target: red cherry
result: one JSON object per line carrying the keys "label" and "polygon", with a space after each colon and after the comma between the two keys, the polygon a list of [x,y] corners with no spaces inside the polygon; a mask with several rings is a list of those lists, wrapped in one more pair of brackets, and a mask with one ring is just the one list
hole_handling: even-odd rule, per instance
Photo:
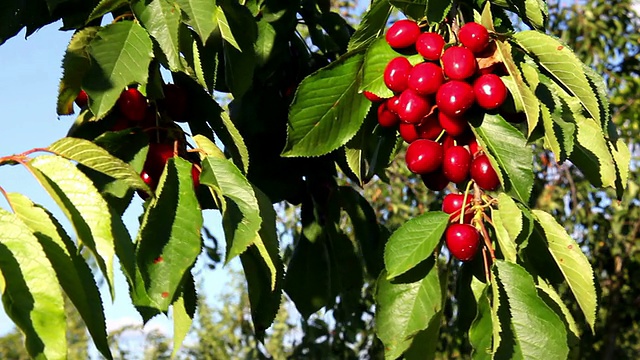
{"label": "red cherry", "polygon": [[394,96],[390,98],[386,101],[388,110],[397,115],[398,114],[399,106],[399,95],[394,95]]}
{"label": "red cherry", "polygon": [[435,94],[444,81],[442,70],[437,64],[426,62],[414,66],[408,76],[408,87],[423,95]]}
{"label": "red cherry", "polygon": [[174,156],[174,149],[173,144],[155,143],[150,143],[146,159],[143,168],[143,173],[146,173],[150,178],[153,185],[152,187],[154,190],[160,177],[168,159]]}
{"label": "red cherry", "polygon": [[455,117],[449,116],[442,112],[438,112],[438,120],[441,127],[446,131],[448,135],[455,137],[459,136],[465,132],[468,127],[468,123],[466,119],[462,117]]}
{"label": "red cherry", "polygon": [[85,108],[88,104],[88,97],[87,93],[84,90],[80,90],[80,91],[74,101],[78,107],[82,108],[81,109]]}
{"label": "red cherry", "polygon": [[486,154],[481,154],[474,159],[471,163],[470,172],[471,177],[476,183],[482,189],[490,191],[495,190],[499,187],[500,183],[499,178],[496,172],[492,166],[489,159]]}
{"label": "red cherry", "polygon": [[408,75],[412,68],[412,66],[407,58],[403,57],[396,57],[389,62],[386,67],[384,71],[383,78],[386,85],[389,89],[395,92],[401,92],[408,88]]}
{"label": "red cherry", "polygon": [[440,169],[436,169],[438,170],[425,174],[421,174],[421,179],[427,188],[433,191],[440,191],[444,189],[449,183],[449,181],[444,175]]}
{"label": "red cherry", "polygon": [[474,156],[477,154],[480,149],[479,145],[476,139],[474,138],[468,143],[470,153]]}
{"label": "red cherry", "polygon": [[470,209],[473,204],[471,203],[473,199],[468,194],[466,197],[462,194],[458,194],[450,193],[445,196],[442,203],[442,211],[446,213],[451,215],[450,218],[452,221],[459,216],[464,202],[465,210],[464,221],[465,223],[469,223],[473,217],[473,213],[466,214],[466,211]]}
{"label": "red cherry", "polygon": [[111,131],[119,131],[131,128],[132,126],[130,122],[127,118],[123,117],[119,117],[111,128]]}
{"label": "red cherry", "polygon": [[399,117],[388,109],[388,102],[384,100],[378,107],[377,112],[377,116],[378,122],[381,126],[386,127],[392,127],[396,126],[399,122]]}
{"label": "red cherry", "polygon": [[436,103],[440,112],[452,117],[457,117],[461,115],[473,106],[475,100],[474,95],[473,87],[464,81],[452,80],[442,85],[436,94]]}
{"label": "red cherry", "polygon": [[443,147],[443,153],[445,152],[451,147],[455,146],[455,138],[446,134],[444,134],[440,140]]}
{"label": "red cherry", "polygon": [[185,118],[188,108],[188,95],[184,89],[175,84],[167,84],[163,86],[163,90],[165,97],[163,103],[166,108],[166,110],[171,119],[177,122],[184,122]]}
{"label": "red cherry", "polygon": [[455,223],[449,225],[445,232],[445,239],[447,247],[452,255],[462,261],[468,261],[473,259],[478,251],[480,246],[480,236],[477,230],[472,226],[468,224],[463,224]]}
{"label": "red cherry", "polygon": [[475,54],[482,52],[487,46],[489,42],[489,34],[487,30],[483,25],[473,22],[469,22],[461,27],[458,34],[458,38],[461,43]]}
{"label": "red cherry", "polygon": [[436,113],[434,112],[423,120],[421,123],[416,126],[419,138],[425,139],[434,140],[440,135],[443,130],[436,118]]}
{"label": "red cherry", "polygon": [[440,59],[445,43],[444,38],[439,34],[430,32],[427,32],[420,34],[416,41],[416,49],[421,56],[427,60],[436,61]]}
{"label": "red cherry", "polygon": [[426,116],[430,113],[432,105],[430,101],[426,97],[419,94],[411,89],[407,89],[400,94],[397,110],[397,114],[402,121],[410,123],[418,123]]}
{"label": "red cherry", "polygon": [[464,80],[474,75],[477,68],[477,63],[474,54],[469,49],[458,46],[453,46],[446,49],[442,55],[442,65],[444,73],[448,78],[456,80]]}
{"label": "red cherry", "polygon": [[126,116],[129,120],[136,121],[142,121],[145,116],[147,108],[147,100],[136,88],[130,88],[122,92],[117,102],[119,108],[122,114]]}
{"label": "red cherry", "polygon": [[398,130],[400,134],[400,135],[406,143],[411,143],[420,138],[418,133],[416,124],[400,122],[399,125]]}
{"label": "red cherry", "polygon": [[473,89],[476,101],[480,107],[489,110],[498,108],[503,104],[507,97],[508,92],[506,87],[500,77],[494,74],[485,74],[476,79],[473,85]]}
{"label": "red cherry", "polygon": [[408,47],[414,45],[421,32],[420,28],[416,22],[408,19],[403,19],[395,22],[388,30],[385,36],[387,42],[392,48],[399,49]]}
{"label": "red cherry", "polygon": [[385,100],[384,99],[373,93],[369,91],[364,91],[363,94],[369,101],[374,102],[379,102],[383,100]]}
{"label": "red cherry", "polygon": [[410,171],[417,174],[423,174],[435,171],[437,169],[441,166],[443,158],[443,150],[441,145],[435,141],[424,139],[418,139],[411,143],[406,150],[405,160]]}
{"label": "red cherry", "polygon": [[451,182],[460,183],[468,179],[470,167],[472,159],[471,155],[465,147],[461,146],[452,146],[445,151],[443,160],[442,169],[444,174]]}
{"label": "red cherry", "polygon": [[200,185],[200,179],[201,169],[197,166],[194,164],[193,163],[191,171],[193,182],[194,188],[196,188],[197,189]]}

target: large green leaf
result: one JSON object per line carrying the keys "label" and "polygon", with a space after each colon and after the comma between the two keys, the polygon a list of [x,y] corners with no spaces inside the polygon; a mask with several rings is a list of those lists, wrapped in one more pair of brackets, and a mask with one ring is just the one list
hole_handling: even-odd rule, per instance
{"label": "large green leaf", "polygon": [[128,164],[112,155],[106,150],[92,142],[87,140],[77,138],[65,137],[51,144],[48,149],[58,155],[77,162],[87,167],[116,179],[121,180],[132,188],[139,189],[150,193],[149,187],[142,180],[137,172]]}
{"label": "large green leaf", "polygon": [[242,50],[235,39],[230,27],[229,23],[222,7],[218,6],[218,10],[216,13],[216,19],[222,38],[231,45],[239,51],[242,52]]}
{"label": "large green leaf", "polygon": [[576,116],[575,121],[577,128],[576,144],[572,153],[570,159],[595,187],[611,187],[615,188],[616,176],[616,168],[607,142],[604,137],[604,133],[598,124],[593,121],[582,116]]}
{"label": "large green leaf", "polygon": [[0,2],[0,45],[4,44],[8,39],[16,35],[25,27],[27,28],[25,37],[31,35],[34,31],[43,26],[52,23],[60,18],[52,16],[47,4],[44,0],[34,0],[30,1],[20,0],[4,0]]}
{"label": "large green leaf", "polygon": [[175,1],[183,12],[184,21],[187,25],[191,26],[198,35],[202,43],[206,43],[208,39],[217,26],[216,15],[218,7],[216,5],[216,1],[204,0],[175,0]]}
{"label": "large green leaf", "polygon": [[539,277],[536,282],[536,286],[539,291],[539,294],[542,293],[541,297],[548,297],[547,304],[551,302],[550,306],[557,307],[556,312],[562,314],[563,318],[567,328],[571,333],[575,339],[579,338],[580,332],[577,324],[573,316],[564,301],[551,284],[550,284],[545,280]]}
{"label": "large green leaf", "polygon": [[68,115],[73,113],[73,105],[74,101],[81,89],[82,81],[83,77],[91,67],[91,58],[86,48],[98,32],[98,27],[87,27],[74,34],[66,50],[62,63],[63,75],[59,85],[59,91],[57,103],[57,111],[58,115]]}
{"label": "large green leaf", "polygon": [[393,92],[385,85],[383,77],[384,71],[388,63],[394,58],[400,56],[400,55],[389,46],[384,37],[381,37],[372,42],[365,53],[363,68],[363,79],[359,90],[365,90],[373,93],[383,98],[389,98],[393,96]]}
{"label": "large green leaf", "polygon": [[517,344],[522,357],[526,359],[567,359],[569,349],[567,343],[567,334],[564,324],[558,315],[539,297],[532,277],[525,269],[515,263],[498,260],[494,263],[493,272],[503,287],[506,294],[511,318],[511,323]]}
{"label": "large green leaf", "polygon": [[326,154],[342,146],[357,133],[372,103],[358,93],[364,55],[360,53],[355,53],[350,56],[342,58],[308,77],[301,82],[291,107],[289,115],[287,143],[283,152],[283,156],[318,156]]}
{"label": "large green leaf", "polygon": [[227,200],[226,205],[223,209],[223,224],[227,246],[225,263],[242,253],[259,238],[258,232],[261,227],[262,221],[259,204],[252,186],[236,166],[230,161],[226,159],[207,155],[202,161],[203,170],[200,179],[201,184],[207,185],[219,196],[223,196]]}
{"label": "large green leaf", "polygon": [[486,113],[480,125],[475,124],[473,129],[480,141],[493,157],[503,175],[503,185],[506,193],[526,204],[530,198],[534,178],[533,169],[533,153],[531,148],[527,143],[523,135],[518,130],[508,123],[500,116]]}
{"label": "large green leaf", "polygon": [[563,162],[573,152],[575,132],[576,125],[573,121],[573,115],[571,109],[562,98],[572,97],[545,76],[539,75],[541,81],[536,90],[536,94],[540,100],[541,113],[544,129],[545,146],[553,152],[558,162]]}
{"label": "large green leaf", "polygon": [[193,320],[193,317],[188,314],[185,304],[185,300],[182,295],[172,304],[172,315],[174,328],[173,347],[171,358],[175,358],[181,347],[184,340],[190,331]]}
{"label": "large green leaf", "polygon": [[379,278],[377,286],[376,301],[377,306],[375,318],[376,333],[385,346],[385,359],[398,359],[410,346],[414,336],[421,330],[427,329],[431,320],[442,308],[442,295],[437,266],[432,265],[427,274],[416,281],[397,283],[388,280],[389,276],[384,271]]}
{"label": "large green leaf", "polygon": [[179,30],[181,19],[180,12],[176,7],[175,3],[171,3],[165,0],[153,0],[151,1],[137,0],[132,4],[132,8],[137,18],[156,41],[162,50],[168,62],[171,71],[177,71],[182,69],[182,65],[180,57]]}
{"label": "large green leaf", "polygon": [[262,338],[265,332],[271,325],[280,307],[282,292],[282,285],[284,278],[284,266],[280,255],[278,238],[276,230],[276,214],[268,197],[258,189],[254,187],[263,220],[259,233],[259,237],[240,257],[246,275],[253,322],[257,336]]}
{"label": "large green leaf", "polygon": [[112,231],[112,223],[121,219],[112,219],[110,210],[108,205],[88,178],[71,162],[63,158],[52,155],[43,155],[32,159],[27,165],[41,184],[62,210],[74,227],[78,240],[84,245],[91,250],[95,257],[98,265],[109,285],[112,297],[115,295],[113,272],[114,251],[114,235]]}
{"label": "large green leaf", "polygon": [[24,335],[26,348],[32,358],[43,359],[65,359],[67,352],[66,329],[66,319],[64,309],[64,302],[55,272],[42,247],[30,228],[16,216],[0,208],[0,271],[5,281],[2,299],[6,313],[18,327]]}
{"label": "large green leaf", "polygon": [[92,338],[97,349],[108,359],[112,358],[107,339],[106,325],[100,292],[93,277],[92,272],[82,256],[78,253],[78,249],[52,214],[42,207],[35,204],[22,194],[14,193],[8,193],[7,197],[15,214],[28,226],[39,241],[58,278],[60,285],[81,316]]}
{"label": "large green leaf", "polygon": [[203,223],[202,213],[195,192],[191,175],[192,163],[179,157],[169,158],[160,180],[156,198],[152,200],[145,212],[137,239],[136,258],[144,283],[148,295],[152,305],[161,311],[167,311],[170,304],[174,301],[185,274],[192,266],[201,251],[201,231]]}
{"label": "large green leaf", "polygon": [[425,17],[431,22],[437,23],[442,21],[445,17],[452,4],[452,0],[388,0],[395,7],[401,10],[406,16],[415,20],[420,20]]}
{"label": "large green leaf", "polygon": [[[254,47],[258,37],[257,26],[255,20],[248,9],[236,2],[221,3],[222,6],[217,13],[223,13],[229,31],[221,34],[225,40],[223,46],[226,85],[235,98],[240,98],[252,85],[254,72],[258,60],[254,53]],[[235,41],[230,42],[231,38]]]}
{"label": "large green leaf", "polygon": [[88,23],[95,19],[103,16],[108,13],[118,9],[128,4],[130,2],[127,0],[101,0],[88,17],[85,23]]}
{"label": "large green leaf", "polygon": [[382,35],[386,26],[387,21],[391,13],[391,7],[388,0],[375,0],[371,2],[370,7],[364,14],[357,29],[351,37],[348,46],[348,51],[354,51],[368,47],[374,40]]}
{"label": "large green leaf", "polygon": [[90,109],[97,118],[103,118],[115,104],[125,86],[132,84],[146,84],[148,76],[148,67],[153,56],[152,43],[146,30],[136,22],[130,21],[122,21],[106,26],[100,30],[88,47],[88,51],[92,58],[91,68],[83,79],[82,84],[90,99]]}
{"label": "large green leaf", "polygon": [[598,99],[585,75],[582,62],[573,52],[568,46],[552,36],[536,31],[531,30],[516,33],[513,37],[517,45],[537,60],[540,65],[551,74],[554,79],[577,97],[593,119],[600,123],[600,117],[601,111]]}
{"label": "large green leaf", "polygon": [[550,252],[563,274],[583,313],[593,332],[595,326],[597,303],[597,297],[594,279],[594,274],[588,259],[582,251],[576,241],[572,239],[566,231],[555,219],[552,215],[540,210],[533,210],[534,215],[544,231]]}
{"label": "large green leaf", "polygon": [[517,253],[516,252],[516,240],[523,230],[523,225],[522,212],[518,207],[511,197],[503,193],[498,196],[499,211],[492,208],[492,217],[500,249],[505,259],[512,262],[516,262]]}
{"label": "large green leaf", "polygon": [[449,222],[449,215],[443,212],[436,211],[423,214],[408,221],[392,234],[385,248],[384,257],[385,265],[387,272],[387,277],[390,279],[402,274],[413,268],[432,255],[437,246],[440,242],[443,234]]}
{"label": "large green leaf", "polygon": [[492,344],[493,324],[491,312],[492,309],[487,292],[489,288],[485,286],[481,292],[477,300],[477,311],[476,316],[468,331],[469,337],[469,341],[473,348],[473,359],[492,359]]}

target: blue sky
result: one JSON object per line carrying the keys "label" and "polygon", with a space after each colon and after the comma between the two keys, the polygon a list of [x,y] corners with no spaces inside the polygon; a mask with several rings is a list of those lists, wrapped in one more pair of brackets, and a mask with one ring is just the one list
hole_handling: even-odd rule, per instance
{"label": "blue sky", "polygon": [[[59,80],[62,74],[61,63],[67,45],[73,32],[58,31],[59,24],[52,24],[37,32],[25,40],[23,32],[0,46],[0,106],[3,110],[0,116],[0,156],[20,153],[35,147],[45,147],[64,136],[74,120],[74,116],[57,117],[56,112],[56,102]],[[29,173],[19,166],[1,166],[0,171],[0,184],[6,191],[22,193],[49,209],[65,226],[69,234],[73,237],[73,231],[64,217],[55,204]],[[103,299],[109,328],[114,328],[121,324],[141,323],[141,319],[129,301],[124,277],[117,270],[116,284],[116,301],[112,304],[110,299],[103,291]],[[223,270],[206,271],[203,279],[209,300],[215,293],[219,292],[226,278]],[[138,222],[137,218],[141,211],[141,201],[137,198],[123,218],[134,238],[137,230]],[[205,223],[214,233],[218,239],[223,240],[219,215],[211,213],[205,215]],[[0,336],[12,329],[13,325],[0,306]],[[159,317],[148,325],[152,327],[160,327],[170,332],[170,322]],[[8,209],[6,201],[0,196],[0,207]]]}

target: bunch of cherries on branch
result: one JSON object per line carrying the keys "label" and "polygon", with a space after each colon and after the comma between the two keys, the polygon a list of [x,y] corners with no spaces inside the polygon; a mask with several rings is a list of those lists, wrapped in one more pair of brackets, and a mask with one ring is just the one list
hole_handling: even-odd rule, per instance
{"label": "bunch of cherries on branch", "polygon": [[[115,121],[109,131],[122,131],[136,127],[142,128],[149,136],[149,147],[146,159],[140,175],[144,182],[153,190],[157,188],[160,177],[169,158],[177,156],[187,159],[193,163],[191,171],[194,187],[198,188],[201,169],[196,158],[187,152],[187,144],[182,129],[174,123],[185,122],[188,115],[188,96],[185,90],[175,84],[163,84],[164,98],[154,101],[150,101],[134,86],[128,87],[122,91],[114,109]],[[81,89],[74,102],[81,108],[87,108],[89,101],[87,93]],[[145,200],[149,195],[142,192],[137,192]]]}
{"label": "bunch of cherries on branch", "polygon": [[[500,186],[499,178],[488,157],[478,144],[468,122],[469,114],[496,111],[502,106],[509,95],[507,88],[499,75],[494,73],[501,68],[495,64],[480,68],[478,59],[495,50],[495,46],[487,29],[481,24],[470,22],[463,25],[448,45],[441,33],[425,31],[414,21],[405,18],[394,23],[386,33],[386,40],[390,47],[398,52],[398,56],[388,62],[383,74],[384,84],[395,94],[387,100],[365,90],[364,96],[376,104],[379,126],[396,129],[407,144],[405,159],[408,169],[419,176],[427,187],[434,191],[441,191],[451,183],[467,185],[464,193],[448,193],[443,200],[443,211],[450,214],[451,222],[445,233],[445,241],[451,254],[464,262],[473,259],[479,250],[481,237],[485,237],[485,243],[490,244],[483,222],[486,217],[483,210],[494,202],[481,190],[494,191]],[[470,194],[471,184],[477,184],[475,194]],[[401,54],[416,54],[421,55],[408,57]]]}

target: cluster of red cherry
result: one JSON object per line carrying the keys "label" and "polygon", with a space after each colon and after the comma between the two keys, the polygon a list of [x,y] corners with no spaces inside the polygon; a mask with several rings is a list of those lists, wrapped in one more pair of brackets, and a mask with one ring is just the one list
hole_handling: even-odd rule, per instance
{"label": "cluster of red cherry", "polygon": [[[165,97],[157,101],[150,101],[135,87],[129,87],[122,92],[114,109],[117,113],[116,120],[110,131],[119,131],[135,127],[139,127],[146,131],[157,132],[168,130],[169,127],[160,126],[158,119],[167,116],[172,122],[184,122],[187,114],[188,100],[186,92],[176,84],[164,84],[163,89]],[[163,170],[168,159],[177,155],[183,157],[186,153],[186,143],[171,136],[149,136],[150,142],[146,160],[140,175],[143,180],[151,189],[155,190]],[[85,108],[88,104],[88,94],[81,89],[74,102],[81,108]],[[198,188],[201,169],[199,165],[194,162],[192,166],[192,174],[194,186]],[[146,198],[148,194],[140,193],[141,197]]]}
{"label": "cluster of red cherry", "polygon": [[[408,169],[421,177],[427,188],[436,191],[442,190],[451,182],[459,184],[471,179],[483,190],[495,190],[500,186],[499,178],[488,157],[478,145],[467,119],[469,111],[480,112],[497,110],[507,100],[508,90],[500,77],[492,72],[495,67],[479,69],[477,58],[488,50],[491,40],[489,33],[483,25],[473,22],[464,24],[457,34],[457,43],[447,46],[442,35],[434,32],[423,32],[416,21],[405,19],[394,23],[386,33],[386,42],[394,49],[404,54],[417,52],[424,60],[414,65],[404,56],[399,55],[388,62],[383,75],[384,83],[395,95],[385,100],[366,90],[363,94],[373,102],[379,103],[377,110],[379,124],[384,127],[397,127],[401,137],[408,143],[405,159]],[[443,203],[443,210],[451,215],[452,223],[446,231],[445,239],[452,254],[463,261],[471,260],[478,251],[480,235],[471,223],[473,216],[473,199],[461,194],[448,194]]]}

